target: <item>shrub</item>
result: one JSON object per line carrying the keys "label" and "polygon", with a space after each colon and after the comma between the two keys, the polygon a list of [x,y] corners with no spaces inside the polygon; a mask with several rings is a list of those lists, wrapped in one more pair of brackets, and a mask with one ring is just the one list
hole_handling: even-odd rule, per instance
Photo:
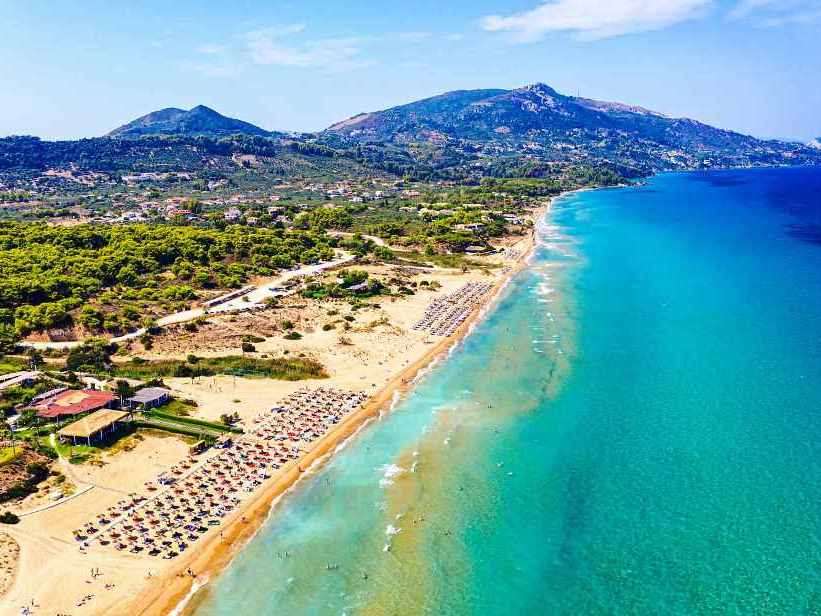
{"label": "shrub", "polygon": [[0,514],[0,523],[7,524],[17,524],[20,520],[18,516],[13,513],[9,511],[6,511],[2,514]]}
{"label": "shrub", "polygon": [[179,364],[174,370],[174,377],[193,377],[194,373],[192,367],[187,364]]}
{"label": "shrub", "polygon": [[284,336],[285,339],[292,340],[298,340],[302,338],[302,336],[299,332],[292,331],[290,332]]}
{"label": "shrub", "polygon": [[110,358],[111,354],[115,353],[118,347],[102,339],[88,339],[79,347],[72,348],[66,360],[66,366],[69,370],[88,369],[92,369],[105,370],[110,362]]}
{"label": "shrub", "polygon": [[239,414],[236,412],[232,414],[223,414],[220,416],[220,420],[224,425],[228,426],[232,426],[237,423],[240,419]]}

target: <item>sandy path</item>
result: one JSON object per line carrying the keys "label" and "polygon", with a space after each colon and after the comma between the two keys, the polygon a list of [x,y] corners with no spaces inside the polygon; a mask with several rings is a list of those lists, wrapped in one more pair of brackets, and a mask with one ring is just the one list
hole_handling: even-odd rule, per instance
{"label": "sandy path", "polygon": [[2,597],[11,585],[14,579],[17,568],[19,556],[19,546],[15,540],[8,534],[0,532],[0,597]]}

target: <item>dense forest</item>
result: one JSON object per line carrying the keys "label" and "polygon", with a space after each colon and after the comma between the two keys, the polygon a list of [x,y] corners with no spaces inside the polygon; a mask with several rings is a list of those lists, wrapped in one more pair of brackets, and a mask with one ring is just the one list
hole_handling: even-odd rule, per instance
{"label": "dense forest", "polygon": [[135,328],[156,316],[153,311],[175,309],[196,298],[202,289],[239,287],[252,275],[269,275],[277,270],[334,256],[330,241],[321,231],[304,230],[261,229],[233,226],[222,229],[164,225],[111,225],[45,226],[41,224],[9,222],[0,226],[0,336],[6,341],[41,329],[79,324],[93,332],[120,332]]}

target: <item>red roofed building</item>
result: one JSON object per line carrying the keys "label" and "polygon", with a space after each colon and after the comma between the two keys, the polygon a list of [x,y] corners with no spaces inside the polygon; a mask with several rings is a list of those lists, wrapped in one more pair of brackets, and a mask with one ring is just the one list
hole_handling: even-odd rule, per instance
{"label": "red roofed building", "polygon": [[50,419],[58,419],[65,417],[116,406],[118,399],[116,395],[110,392],[91,390],[63,390],[38,400],[30,407],[36,410],[39,417]]}

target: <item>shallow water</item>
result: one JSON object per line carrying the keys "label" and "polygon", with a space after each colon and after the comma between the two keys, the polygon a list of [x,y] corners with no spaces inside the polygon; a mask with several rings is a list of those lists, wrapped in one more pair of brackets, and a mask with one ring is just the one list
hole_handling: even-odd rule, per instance
{"label": "shallow water", "polygon": [[496,307],[465,342],[388,415],[368,428],[279,505],[262,531],[213,584],[196,614],[556,614],[737,613],[799,614],[821,611],[821,356],[821,249],[814,230],[821,228],[821,170],[781,169],[658,176],[642,187],[580,193],[561,200],[540,230],[541,242],[531,266],[513,281]]}

